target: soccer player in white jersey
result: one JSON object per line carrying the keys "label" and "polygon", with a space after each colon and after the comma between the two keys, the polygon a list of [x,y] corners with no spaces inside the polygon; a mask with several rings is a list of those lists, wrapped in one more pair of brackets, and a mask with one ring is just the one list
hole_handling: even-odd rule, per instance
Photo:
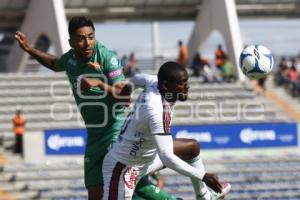
{"label": "soccer player in white jersey", "polygon": [[[104,189],[104,200],[128,200],[132,198],[133,192],[137,183],[143,176],[166,167],[170,168],[186,176],[190,177],[195,191],[197,200],[213,200],[223,198],[229,191],[231,187],[229,183],[220,183],[217,176],[214,174],[206,172],[202,161],[200,157],[200,149],[197,141],[190,139],[176,139],[173,141],[170,131],[171,115],[172,109],[176,101],[186,101],[188,94],[188,74],[185,68],[181,65],[175,62],[167,62],[161,66],[157,77],[141,75],[133,78],[133,83],[144,87],[144,91],[140,95],[135,104],[132,112],[130,112],[117,140],[105,158],[103,163]],[[208,185],[212,190],[207,189]]]}

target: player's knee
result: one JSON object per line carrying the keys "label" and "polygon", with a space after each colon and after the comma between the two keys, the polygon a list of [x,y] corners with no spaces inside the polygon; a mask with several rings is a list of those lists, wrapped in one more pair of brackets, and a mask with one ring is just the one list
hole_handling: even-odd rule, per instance
{"label": "player's knee", "polygon": [[182,159],[185,160],[191,160],[198,156],[200,152],[200,148],[198,143],[196,140],[192,139],[181,138],[179,139],[175,139],[174,144],[174,153]]}
{"label": "player's knee", "polygon": [[200,154],[200,147],[198,143],[195,139],[190,139],[189,142],[190,156],[192,157],[189,159],[192,159],[196,157]]}

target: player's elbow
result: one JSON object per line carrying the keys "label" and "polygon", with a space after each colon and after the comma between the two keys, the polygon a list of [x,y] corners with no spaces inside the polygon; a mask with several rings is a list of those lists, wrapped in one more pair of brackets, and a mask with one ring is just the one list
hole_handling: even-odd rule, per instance
{"label": "player's elbow", "polygon": [[62,68],[57,65],[55,61],[52,61],[50,64],[50,66],[48,68],[55,72],[60,72],[64,71]]}
{"label": "player's elbow", "polygon": [[55,57],[53,56],[50,58],[48,63],[46,63],[44,64],[49,66],[45,66],[55,72],[59,72],[64,71],[58,64],[58,59]]}
{"label": "player's elbow", "polygon": [[166,166],[168,168],[172,168],[173,164],[172,159],[172,155],[169,154],[165,152],[161,152],[160,151],[159,156],[161,160],[165,167]]}

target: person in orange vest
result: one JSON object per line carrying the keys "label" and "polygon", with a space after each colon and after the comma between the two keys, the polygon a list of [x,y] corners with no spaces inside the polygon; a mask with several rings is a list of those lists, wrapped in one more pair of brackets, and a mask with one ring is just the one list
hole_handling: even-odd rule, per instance
{"label": "person in orange vest", "polygon": [[222,45],[218,45],[218,47],[216,51],[215,52],[215,65],[217,69],[221,70],[222,65],[225,63],[225,59],[226,55],[222,48]]}
{"label": "person in orange vest", "polygon": [[21,110],[17,110],[13,119],[12,118],[13,125],[13,129],[15,136],[15,140],[14,153],[18,153],[19,154],[23,157],[23,135],[25,131],[25,127],[26,121],[24,117],[22,114]]}
{"label": "person in orange vest", "polygon": [[188,64],[189,54],[187,46],[183,44],[184,43],[180,40],[178,43],[179,47],[179,54],[177,59],[177,63],[182,64],[180,65],[186,66]]}

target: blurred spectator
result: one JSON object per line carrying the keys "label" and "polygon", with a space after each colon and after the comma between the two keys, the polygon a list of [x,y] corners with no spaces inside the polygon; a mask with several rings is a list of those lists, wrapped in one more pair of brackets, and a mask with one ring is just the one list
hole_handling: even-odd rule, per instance
{"label": "blurred spectator", "polygon": [[213,68],[209,65],[204,65],[203,72],[204,82],[207,83],[213,83],[217,82],[219,83],[223,80],[222,79],[220,76],[218,71],[211,69]]}
{"label": "blurred spectator", "polygon": [[127,55],[123,55],[121,59],[121,65],[123,66],[123,70],[128,64],[128,59]]}
{"label": "blurred spectator", "polygon": [[223,50],[222,45],[219,44],[216,51],[215,52],[215,65],[217,69],[221,71],[221,68],[225,61],[226,54],[225,53]]}
{"label": "blurred spectator", "polygon": [[274,79],[276,84],[279,85],[283,85],[285,82],[286,76],[288,69],[288,63],[286,58],[285,57],[281,57],[278,67],[278,68],[275,74],[275,78]]}
{"label": "blurred spectator", "polygon": [[222,78],[220,76],[218,71],[213,70],[208,61],[208,60],[203,58],[200,53],[196,53],[193,59],[192,64],[190,67],[193,71],[193,75],[202,79],[201,81],[205,83],[221,82]]}
{"label": "blurred spectator", "polygon": [[294,64],[293,64],[290,69],[289,69],[287,73],[288,83],[288,88],[290,91],[293,97],[294,95],[294,97],[298,96],[299,91],[300,77],[299,73],[298,73]]}
{"label": "blurred spectator", "polygon": [[234,68],[233,64],[231,63],[226,55],[224,55],[224,62],[221,67],[221,71],[222,69],[221,75],[222,77],[225,82],[233,82],[237,80],[235,79],[237,79],[235,75]]}
{"label": "blurred spectator", "polygon": [[190,67],[193,71],[193,76],[200,77],[198,76],[203,76],[203,72],[204,68],[205,65],[209,65],[208,60],[203,58],[202,57],[200,53],[196,53],[193,58],[192,63]]}
{"label": "blurred spectator", "polygon": [[275,80],[275,84],[279,85],[283,85],[293,97],[299,96],[300,92],[300,74],[297,70],[297,60],[296,58],[292,58],[290,64],[290,68],[287,61],[285,57],[282,57],[279,64],[277,72],[276,71],[274,82]]}
{"label": "blurred spectator", "polygon": [[282,57],[279,64],[279,69],[280,71],[284,71],[288,68],[288,64],[286,58],[284,57]]}
{"label": "blurred spectator", "polygon": [[[126,67],[124,64],[124,73],[126,77],[131,77],[133,76],[139,71],[137,67],[136,68],[137,61],[135,57],[135,54],[133,53],[131,53],[128,59]],[[126,62],[125,59],[124,62]]]}
{"label": "blurred spectator", "polygon": [[266,83],[267,77],[266,75],[265,77],[261,78],[260,77],[257,81],[258,86],[264,91],[266,90],[265,81]]}
{"label": "blurred spectator", "polygon": [[177,60],[178,63],[184,66],[186,66],[188,64],[189,54],[187,46],[183,44],[184,43],[180,40],[178,43],[179,47],[179,52]]}
{"label": "blurred spectator", "polygon": [[20,154],[23,158],[23,135],[25,131],[25,126],[26,122],[25,118],[22,114],[21,110],[16,110],[16,112],[14,118],[12,119],[13,125],[13,129],[15,136],[14,153]]}

